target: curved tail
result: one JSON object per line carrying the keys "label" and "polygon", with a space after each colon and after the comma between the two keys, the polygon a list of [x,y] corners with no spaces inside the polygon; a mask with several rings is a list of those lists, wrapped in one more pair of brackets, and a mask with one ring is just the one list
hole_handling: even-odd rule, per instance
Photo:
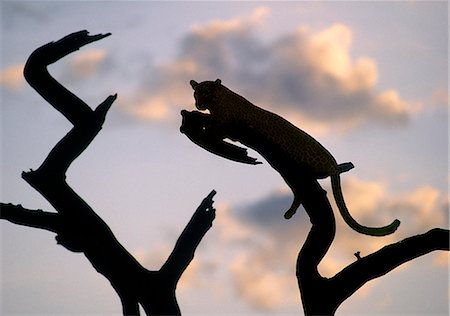
{"label": "curved tail", "polygon": [[344,220],[351,228],[360,233],[373,236],[383,236],[391,234],[396,231],[401,222],[398,219],[394,220],[391,224],[386,226],[374,228],[361,225],[353,219],[349,212],[347,208],[342,194],[340,182],[340,178],[339,174],[334,174],[336,175],[331,175],[331,181],[333,194],[337,205],[340,212]]}

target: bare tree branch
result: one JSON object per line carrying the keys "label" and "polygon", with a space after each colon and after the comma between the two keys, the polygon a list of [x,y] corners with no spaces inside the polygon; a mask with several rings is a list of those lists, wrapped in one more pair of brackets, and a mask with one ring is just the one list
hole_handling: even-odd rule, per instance
{"label": "bare tree branch", "polygon": [[369,281],[384,275],[396,268],[402,264],[429,253],[438,250],[449,251],[449,241],[450,237],[449,230],[435,228],[423,234],[413,236],[396,243],[387,246],[376,252],[358,260],[344,269],[330,280],[341,289],[339,292],[340,299],[343,301],[363,285]]}
{"label": "bare tree branch", "polygon": [[20,225],[47,230],[53,232],[57,232],[60,228],[60,222],[59,217],[57,213],[44,212],[43,210],[32,210],[23,208],[22,205],[16,205],[10,204],[0,203],[0,219],[4,219],[9,221],[15,224]]}
{"label": "bare tree branch", "polygon": [[83,46],[109,36],[110,34],[89,35],[88,31],[84,30],[70,34],[55,42],[51,42],[38,48],[31,54],[26,63],[24,71],[25,80],[48,102],[74,125],[80,124],[84,124],[92,111],[90,107],[75,95],[69,91],[58,82],[48,73],[47,66],[57,61],[63,57],[79,49]]}

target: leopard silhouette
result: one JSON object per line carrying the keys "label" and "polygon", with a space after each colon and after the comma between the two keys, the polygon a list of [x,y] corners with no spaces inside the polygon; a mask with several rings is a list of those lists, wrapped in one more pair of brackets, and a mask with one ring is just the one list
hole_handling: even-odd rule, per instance
{"label": "leopard silhouette", "polygon": [[248,156],[246,149],[228,142],[227,139],[239,142],[261,154],[274,169],[278,171],[294,193],[294,201],[283,217],[287,219],[291,218],[301,204],[301,193],[296,185],[301,174],[308,174],[317,179],[331,178],[332,189],[335,200],[341,214],[346,223],[356,231],[366,235],[381,236],[392,234],[398,227],[401,221],[395,220],[390,225],[375,228],[363,226],[354,220],[347,208],[342,193],[340,181],[340,173],[348,171],[354,167],[350,162],[338,164],[332,155],[314,138],[278,115],[256,106],[241,96],[222,85],[221,79],[214,81],[206,81],[199,83],[193,80],[190,81],[194,94],[196,108],[201,111],[209,110],[209,114],[197,111],[190,111],[182,110],[183,121],[180,130],[190,138],[196,144],[213,153],[229,159],[244,163],[253,164],[261,163],[256,159]]}

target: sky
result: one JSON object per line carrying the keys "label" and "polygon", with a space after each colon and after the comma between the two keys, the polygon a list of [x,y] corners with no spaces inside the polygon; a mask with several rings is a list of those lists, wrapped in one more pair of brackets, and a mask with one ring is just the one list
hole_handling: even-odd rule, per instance
{"label": "sky", "polygon": [[[99,135],[69,169],[66,180],[109,225],[120,242],[147,268],[157,270],[168,256],[176,240],[203,197],[215,188],[217,215],[212,227],[200,244],[193,261],[181,279],[176,294],[184,315],[302,315],[302,308],[295,276],[295,259],[311,226],[302,207],[289,222],[282,217],[294,197],[281,178],[256,152],[250,152],[265,163],[253,167],[229,161],[200,149],[179,132],[181,109],[195,109],[190,80],[221,80],[224,85],[261,107],[281,115],[319,140],[339,162],[353,161],[355,168],[341,177],[344,197],[352,215],[367,226],[382,226],[397,218],[402,222],[396,234],[384,237],[367,237],[350,230],[334,207],[338,229],[334,243],[319,268],[322,274],[330,277],[355,260],[356,250],[364,256],[386,245],[437,227],[448,228],[448,11],[448,1],[222,2],[124,2],[118,1],[80,2],[1,1],[1,59],[0,76],[1,98],[1,201],[52,211],[50,204],[20,178],[21,171],[38,167],[51,149],[72,126],[23,81],[23,65],[34,48],[84,28],[93,34],[112,32],[111,36],[85,47],[50,66],[51,75],[94,108],[110,94],[119,94]],[[74,254],[57,245],[53,234],[1,221],[1,315],[119,315],[121,304],[107,280],[97,273],[82,254]],[[448,254],[436,252],[412,261],[361,288],[339,308],[336,315],[449,315]],[[333,204],[329,179],[320,180]]]}

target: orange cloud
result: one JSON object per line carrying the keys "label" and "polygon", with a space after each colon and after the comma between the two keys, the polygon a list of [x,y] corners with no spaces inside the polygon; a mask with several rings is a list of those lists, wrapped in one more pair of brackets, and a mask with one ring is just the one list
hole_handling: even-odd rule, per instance
{"label": "orange cloud", "polygon": [[449,265],[449,253],[447,252],[442,252],[444,251],[434,254],[433,263],[435,266],[443,268],[448,269]]}
{"label": "orange cloud", "polygon": [[19,65],[14,65],[9,67],[5,69],[0,72],[0,85],[5,87],[11,91],[18,91],[23,85],[25,81],[24,80],[23,73],[24,65],[22,64],[17,64]]}
{"label": "orange cloud", "polygon": [[[329,251],[319,267],[324,276],[330,277],[357,259],[353,253],[360,250],[362,257],[378,250],[388,244],[396,242],[406,237],[423,232],[436,227],[444,227],[448,226],[446,200],[442,193],[433,187],[423,186],[399,195],[390,194],[386,184],[373,181],[363,181],[353,177],[347,177],[343,183],[343,189],[347,204],[352,214],[361,222],[367,225],[384,225],[399,217],[402,222],[399,231],[393,235],[380,238],[375,238],[356,233],[344,223],[336,208],[334,208],[337,221],[337,230],[336,237]],[[256,203],[254,209],[250,207],[251,217],[242,217],[235,214],[245,227],[252,227],[253,234],[251,247],[246,248],[245,253],[236,253],[231,265],[235,280],[236,289],[249,303],[262,309],[280,308],[287,305],[294,306],[299,303],[298,291],[294,271],[296,257],[302,244],[302,240],[309,230],[309,221],[305,218],[299,223],[284,222],[282,226],[272,217],[265,215],[265,203],[273,208],[277,208],[278,203],[274,204],[275,198],[285,197],[290,200],[289,193],[278,193],[265,201]],[[436,264],[446,264],[449,255],[445,254],[435,260]],[[373,286],[366,286],[360,290],[367,296]],[[225,243],[221,248],[231,247]],[[407,269],[407,265],[400,268]],[[280,203],[280,209],[284,208]]]}
{"label": "orange cloud", "polygon": [[213,20],[203,25],[196,24],[191,27],[191,32],[205,38],[212,38],[217,36],[221,34],[238,31],[256,25],[260,24],[270,12],[270,9],[263,7],[258,7],[248,16],[244,16],[231,19],[227,20]]}
{"label": "orange cloud", "polygon": [[132,112],[134,115],[142,119],[154,121],[159,121],[167,119],[169,115],[170,106],[163,97],[150,97],[140,101],[138,105],[133,107]]}
{"label": "orange cloud", "polygon": [[87,77],[93,75],[98,69],[101,64],[107,57],[106,51],[99,49],[90,50],[81,52],[74,56],[71,62],[71,71],[78,77]]}
{"label": "orange cloud", "polygon": [[281,306],[296,306],[299,302],[299,293],[296,283],[296,279],[291,274],[285,273],[274,268],[268,268],[263,260],[255,260],[254,253],[242,253],[232,262],[231,269],[236,289],[240,296],[244,297],[252,306],[261,310],[268,310],[277,309]]}
{"label": "orange cloud", "polygon": [[[291,33],[283,34],[271,42],[263,42],[259,36],[264,25],[263,21],[270,11],[262,6],[248,15],[226,20],[214,20],[207,23],[192,26],[191,31],[182,40],[178,57],[164,65],[156,67],[152,82],[147,82],[135,93],[148,95],[144,100],[157,99],[156,108],[159,109],[163,103],[168,107],[173,107],[166,119],[178,114],[180,107],[193,104],[192,92],[189,85],[189,80],[194,79],[198,81],[221,78],[224,85],[235,91],[256,104],[280,114],[322,135],[331,131],[349,131],[369,121],[393,124],[405,124],[417,105],[403,99],[395,89],[384,91],[377,91],[378,69],[375,61],[367,56],[359,56],[352,58],[351,53],[353,37],[351,28],[343,24],[335,24],[316,32],[304,27],[300,27]],[[148,109],[148,102],[135,105],[147,108],[143,111],[130,109],[142,119],[154,119],[153,111]]]}
{"label": "orange cloud", "polygon": [[[189,297],[189,290],[208,290],[208,294],[220,304],[232,297],[238,297],[240,301],[262,311],[279,310],[297,308],[301,303],[295,272],[296,258],[310,228],[310,224],[306,214],[300,211],[289,222],[282,219],[282,213],[275,210],[283,210],[291,201],[291,192],[279,191],[263,200],[238,210],[224,203],[216,205],[217,213],[213,226],[196,252],[195,258],[180,283],[181,295]],[[444,227],[448,224],[444,214],[447,210],[444,195],[433,187],[425,186],[419,187],[399,195],[390,194],[386,184],[374,181],[363,181],[353,177],[346,177],[343,182],[344,196],[352,214],[365,224],[370,225],[385,224],[398,217],[402,222],[399,231],[393,235],[377,238],[362,235],[351,230],[342,220],[336,209],[337,231],[336,237],[329,251],[319,267],[320,272],[326,277],[330,277],[357,259],[353,254],[360,250],[362,257],[378,250],[386,245],[438,226]],[[140,251],[133,252],[147,265],[158,266],[155,261],[159,262],[169,254],[169,243],[159,249],[155,249],[150,255]],[[448,254],[436,253],[434,261],[435,266],[443,266],[448,264]],[[358,291],[356,295],[368,296],[378,281],[374,280]],[[408,269],[408,265],[402,265],[396,272],[400,269]],[[227,289],[225,293],[219,289]]]}
{"label": "orange cloud", "polygon": [[354,91],[361,89],[373,88],[377,82],[378,76],[377,69],[375,61],[367,57],[360,57],[353,63],[350,53],[352,41],[352,32],[350,28],[342,24],[336,24],[324,30],[316,33],[304,33],[304,36],[308,38],[306,50],[306,55],[316,67],[325,73],[332,76],[341,81],[343,86],[350,91]]}

